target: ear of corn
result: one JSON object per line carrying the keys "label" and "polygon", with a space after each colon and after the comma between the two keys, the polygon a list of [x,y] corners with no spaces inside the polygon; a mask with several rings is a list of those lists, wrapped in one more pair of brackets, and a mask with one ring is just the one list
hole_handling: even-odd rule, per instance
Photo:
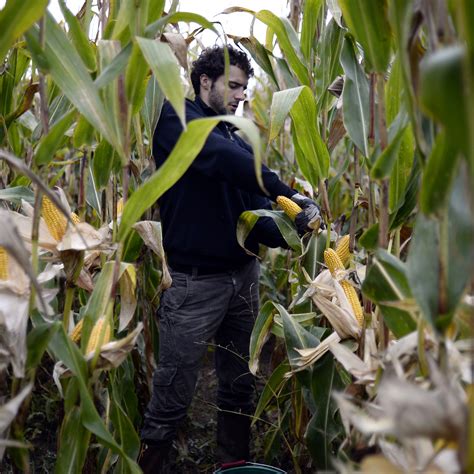
{"label": "ear of corn", "polygon": [[3,247],[0,247],[0,280],[8,280],[9,275],[8,268],[9,261],[9,257],[6,251]]}
{"label": "ear of corn", "polygon": [[59,210],[47,196],[44,196],[42,202],[42,215],[50,233],[53,238],[57,241],[61,241],[65,233],[67,225],[67,219]]}
{"label": "ear of corn", "polygon": [[124,205],[123,198],[120,198],[117,202],[116,208],[117,216],[119,216],[123,213],[123,209]]}
{"label": "ear of corn", "polygon": [[336,246],[335,251],[339,257],[345,267],[347,267],[351,257],[351,254],[349,249],[350,237],[349,235],[344,235],[338,242]]}
{"label": "ear of corn", "polygon": [[[340,283],[347,298],[353,310],[355,316],[360,326],[362,326],[364,321],[364,317],[362,308],[359,301],[357,293],[354,287],[346,280],[342,280]],[[337,254],[333,248],[329,248],[324,251],[324,259],[327,266],[334,278],[337,270],[344,270],[345,268],[338,254]]]}
{"label": "ear of corn", "polygon": [[290,199],[284,196],[279,196],[275,199],[277,203],[290,218],[290,219],[295,220],[297,214],[299,214],[302,210],[302,208],[297,204]]}
{"label": "ear of corn", "polygon": [[73,223],[76,224],[80,223],[81,221],[79,217],[76,213],[72,212],[70,216]]}
{"label": "ear of corn", "polygon": [[86,350],[86,354],[93,352],[99,347],[109,342],[111,338],[111,328],[108,322],[105,317],[102,317],[97,320],[90,334]]}
{"label": "ear of corn", "polygon": [[80,339],[82,334],[82,330],[83,326],[84,318],[77,323],[72,332],[70,336],[70,337],[72,341],[77,343]]}

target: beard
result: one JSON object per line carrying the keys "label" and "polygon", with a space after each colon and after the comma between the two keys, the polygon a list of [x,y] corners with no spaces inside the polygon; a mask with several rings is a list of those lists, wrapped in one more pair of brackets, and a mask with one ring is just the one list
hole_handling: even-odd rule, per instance
{"label": "beard", "polygon": [[212,84],[208,99],[210,107],[218,113],[224,115],[230,114],[229,113],[225,106],[223,98],[217,90],[215,89],[214,84]]}

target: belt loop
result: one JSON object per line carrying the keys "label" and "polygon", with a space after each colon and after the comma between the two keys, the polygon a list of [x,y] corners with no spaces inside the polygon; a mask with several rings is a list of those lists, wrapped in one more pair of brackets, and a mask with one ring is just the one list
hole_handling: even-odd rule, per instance
{"label": "belt loop", "polygon": [[192,269],[192,278],[194,279],[198,277],[198,268],[197,266],[193,266]]}

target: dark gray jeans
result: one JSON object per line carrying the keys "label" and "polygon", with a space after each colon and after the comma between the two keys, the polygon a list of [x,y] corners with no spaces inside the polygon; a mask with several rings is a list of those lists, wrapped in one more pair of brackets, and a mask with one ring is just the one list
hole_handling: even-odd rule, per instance
{"label": "dark gray jeans", "polygon": [[192,401],[200,365],[207,348],[207,342],[214,338],[216,346],[215,359],[218,382],[217,404],[220,409],[251,414],[253,409],[254,380],[248,369],[249,341],[255,318],[258,312],[258,289],[259,263],[255,259],[238,270],[208,275],[190,274],[172,271],[172,286],[163,293],[158,313],[160,337],[158,366],[154,373],[152,397],[146,411],[141,437],[146,442],[156,444],[169,441],[175,437],[178,424],[185,418],[187,410]]}

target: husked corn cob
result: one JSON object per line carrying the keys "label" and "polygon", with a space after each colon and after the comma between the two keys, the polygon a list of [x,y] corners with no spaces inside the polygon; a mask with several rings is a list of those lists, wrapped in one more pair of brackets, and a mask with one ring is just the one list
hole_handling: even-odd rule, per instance
{"label": "husked corn cob", "polygon": [[82,334],[82,330],[83,326],[84,318],[77,323],[72,332],[70,336],[70,337],[72,341],[77,343],[80,339]]}
{"label": "husked corn cob", "polygon": [[299,214],[302,210],[302,208],[297,204],[290,199],[284,196],[279,196],[275,199],[277,203],[290,218],[290,219],[295,220],[297,214]]}
{"label": "husked corn cob", "polygon": [[9,257],[6,251],[3,247],[0,247],[0,280],[8,280],[9,274],[8,269]]}
{"label": "husked corn cob", "polygon": [[44,196],[42,202],[42,215],[45,221],[49,231],[52,237],[57,241],[61,241],[65,233],[67,225],[67,220],[66,218],[47,196]]}
{"label": "husked corn cob", "polygon": [[81,221],[79,217],[76,213],[72,212],[70,216],[73,223],[76,224],[80,223]]}
{"label": "husked corn cob", "polygon": [[350,236],[347,234],[340,239],[336,246],[335,251],[341,260],[345,268],[348,264],[350,260],[351,254],[349,248],[349,246]]}
{"label": "husked corn cob", "polygon": [[86,350],[86,354],[94,352],[99,345],[101,346],[109,342],[111,338],[111,328],[105,317],[102,317],[97,320],[90,334],[89,339]]}
{"label": "husked corn cob", "polygon": [[[346,280],[342,280],[340,283],[342,288],[354,312],[356,318],[360,326],[364,325],[363,324],[364,318],[363,311],[358,298],[357,293],[353,286]],[[344,266],[338,254],[331,248],[329,248],[324,251],[324,259],[327,266],[334,277],[337,270],[344,270]]]}

